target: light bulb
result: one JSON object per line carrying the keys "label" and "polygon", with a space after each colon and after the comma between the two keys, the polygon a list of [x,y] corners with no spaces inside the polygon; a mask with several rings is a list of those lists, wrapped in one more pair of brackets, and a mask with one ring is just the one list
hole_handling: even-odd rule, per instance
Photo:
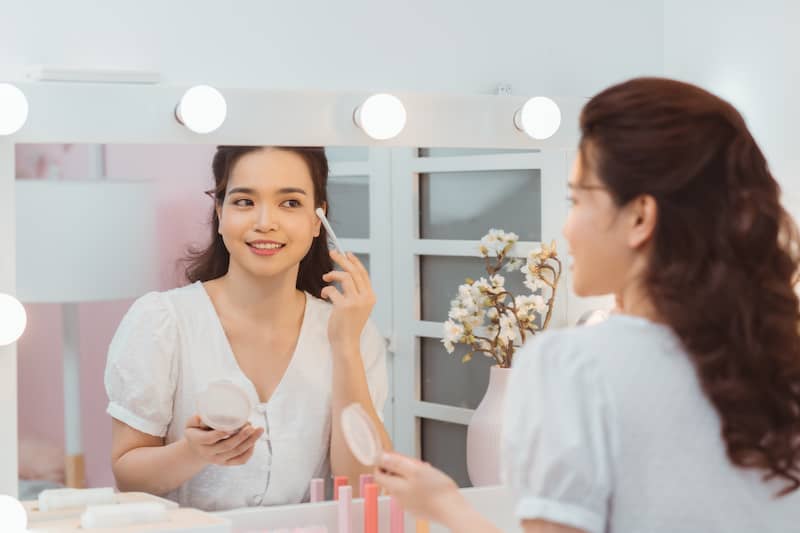
{"label": "light bulb", "polygon": [[366,99],[355,111],[354,116],[355,123],[370,137],[377,140],[386,140],[398,136],[405,126],[407,115],[403,103],[395,96],[388,94],[375,94]]}
{"label": "light bulb", "polygon": [[0,293],[0,346],[11,344],[17,341],[22,334],[27,324],[27,318],[25,310],[21,303],[14,297],[6,294]]}
{"label": "light bulb", "polygon": [[10,135],[16,132],[23,126],[27,119],[29,107],[27,99],[25,95],[20,89],[13,85],[5,83],[0,83],[0,135]]}
{"label": "light bulb", "polygon": [[226,119],[227,105],[224,96],[216,89],[207,85],[198,85],[187,90],[182,97],[175,110],[177,120],[195,133],[206,134],[214,131],[220,127]]}
{"label": "light bulb", "polygon": [[12,533],[24,533],[27,529],[27,514],[23,505],[16,499],[7,495],[0,495],[0,531]]}
{"label": "light bulb", "polygon": [[534,139],[541,140],[549,138],[559,129],[561,121],[561,114],[558,106],[552,99],[545,97],[535,97],[528,100],[514,115],[514,123],[516,127]]}

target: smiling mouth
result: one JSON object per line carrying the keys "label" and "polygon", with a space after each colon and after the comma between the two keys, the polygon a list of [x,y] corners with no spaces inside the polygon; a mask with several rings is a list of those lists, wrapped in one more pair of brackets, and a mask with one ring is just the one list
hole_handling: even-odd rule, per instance
{"label": "smiling mouth", "polygon": [[274,243],[247,243],[249,247],[259,250],[277,250],[283,248],[286,244]]}

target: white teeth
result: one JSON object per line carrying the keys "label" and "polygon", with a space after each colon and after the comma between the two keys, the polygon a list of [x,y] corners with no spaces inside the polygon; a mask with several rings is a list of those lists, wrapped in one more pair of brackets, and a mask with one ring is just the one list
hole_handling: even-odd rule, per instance
{"label": "white teeth", "polygon": [[282,247],[283,245],[282,244],[272,243],[254,243],[250,245],[257,249],[277,249]]}

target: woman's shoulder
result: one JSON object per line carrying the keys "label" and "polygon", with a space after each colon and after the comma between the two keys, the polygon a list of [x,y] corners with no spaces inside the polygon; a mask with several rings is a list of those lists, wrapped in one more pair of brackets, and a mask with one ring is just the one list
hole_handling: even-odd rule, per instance
{"label": "woman's shoulder", "polygon": [[179,314],[189,311],[195,312],[202,307],[199,304],[203,295],[202,283],[198,282],[192,284],[162,291],[151,291],[134,300],[126,314],[126,319],[130,322],[156,322],[164,324],[173,324],[177,322]]}
{"label": "woman's shoulder", "polygon": [[534,336],[521,350],[521,354],[529,353],[536,357],[547,359],[560,364],[582,365],[611,358],[620,360],[627,352],[638,353],[642,347],[651,346],[660,341],[674,342],[675,339],[671,329],[667,326],[629,315],[612,315],[608,320],[596,324],[550,329]]}

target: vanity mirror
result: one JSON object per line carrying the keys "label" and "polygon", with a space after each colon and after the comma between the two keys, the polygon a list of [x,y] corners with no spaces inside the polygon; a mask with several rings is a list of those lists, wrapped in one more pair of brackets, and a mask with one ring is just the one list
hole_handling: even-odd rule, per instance
{"label": "vanity mirror", "polygon": [[[383,419],[397,450],[424,457],[467,485],[464,463],[465,426],[488,381],[488,360],[464,365],[444,352],[439,342],[450,299],[450,289],[468,275],[480,275],[477,242],[490,227],[501,227],[522,236],[516,252],[523,256],[542,239],[559,239],[565,210],[564,187],[576,138],[578,101],[556,99],[562,112],[562,127],[548,140],[534,140],[514,127],[514,114],[526,100],[521,97],[398,94],[407,111],[407,123],[399,135],[387,141],[373,141],[352,121],[352,111],[369,95],[356,93],[311,93],[240,89],[221,90],[227,101],[227,116],[219,128],[206,136],[191,132],[174,120],[173,110],[185,88],[177,87],[38,83],[18,85],[27,96],[30,108],[28,123],[14,135],[0,138],[0,256],[0,292],[15,294],[24,275],[17,225],[20,193],[35,182],[66,182],[88,176],[60,174],[46,164],[43,179],[20,172],[30,154],[50,150],[55,143],[69,143],[71,154],[96,152],[101,145],[105,162],[102,182],[148,182],[154,191],[151,214],[131,219],[129,230],[154,220],[154,289],[162,290],[185,283],[175,263],[188,244],[206,239],[209,200],[200,193],[208,187],[214,145],[224,144],[325,146],[331,166],[330,185],[331,223],[345,249],[358,254],[368,268],[378,299],[372,318],[389,344],[390,397]],[[17,493],[18,443],[23,431],[37,432],[38,417],[49,415],[60,429],[64,422],[60,336],[51,334],[61,321],[52,304],[34,304],[29,311],[29,327],[17,345],[0,347],[0,405],[4,420],[17,420],[17,401],[22,416],[0,440],[0,492]],[[101,378],[109,339],[135,294],[111,302],[81,303],[78,342],[81,364],[81,436],[88,486],[103,486],[113,483],[108,467],[109,424]],[[563,290],[553,323],[573,322],[586,306]],[[48,434],[53,445],[64,446],[61,429]],[[52,258],[52,269],[68,258]],[[84,169],[91,167],[92,157],[86,155]],[[108,251],[93,249],[99,259]]]}

